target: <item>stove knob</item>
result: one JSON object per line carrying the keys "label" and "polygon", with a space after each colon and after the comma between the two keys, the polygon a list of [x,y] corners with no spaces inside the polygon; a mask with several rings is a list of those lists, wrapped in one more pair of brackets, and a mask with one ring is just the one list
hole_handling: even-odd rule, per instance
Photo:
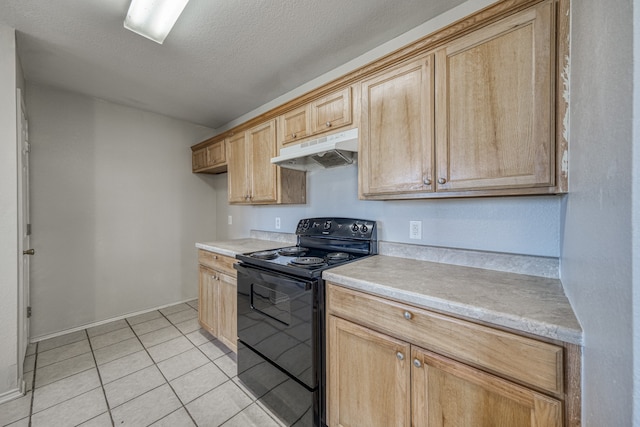
{"label": "stove knob", "polygon": [[368,227],[367,226],[363,224],[360,229],[362,233],[366,233],[368,231]]}
{"label": "stove knob", "polygon": [[351,229],[353,232],[357,232],[359,229],[358,225],[354,223],[351,228]]}
{"label": "stove knob", "polygon": [[331,221],[326,221],[324,224],[324,229],[327,230],[331,228]]}

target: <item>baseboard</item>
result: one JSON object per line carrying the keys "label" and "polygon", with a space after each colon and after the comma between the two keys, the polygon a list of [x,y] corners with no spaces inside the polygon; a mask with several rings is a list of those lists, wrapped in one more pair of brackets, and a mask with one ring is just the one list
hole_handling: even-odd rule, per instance
{"label": "baseboard", "polygon": [[24,393],[21,392],[20,389],[14,389],[0,394],[0,404],[2,404],[11,400],[24,396]]}
{"label": "baseboard", "polygon": [[30,343],[33,343],[56,337],[64,335],[104,324],[123,319],[158,310],[175,305],[185,303],[194,300],[198,298],[189,298],[189,299],[164,305],[149,309],[147,309],[122,315],[77,327],[68,329],[54,333],[30,338]]}

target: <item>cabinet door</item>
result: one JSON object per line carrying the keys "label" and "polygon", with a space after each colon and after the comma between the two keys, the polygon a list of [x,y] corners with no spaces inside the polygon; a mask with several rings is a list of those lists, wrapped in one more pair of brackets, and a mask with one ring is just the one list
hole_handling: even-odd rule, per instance
{"label": "cabinet door", "polygon": [[352,120],[351,105],[351,88],[349,87],[342,90],[318,99],[310,104],[311,123],[312,133],[318,133],[327,131],[331,129],[351,124]]}
{"label": "cabinet door", "polygon": [[309,110],[307,105],[303,106],[288,112],[282,115],[278,118],[279,122],[279,137],[281,145],[285,145],[297,142],[310,134],[310,125]]}
{"label": "cabinet door", "polygon": [[484,372],[416,347],[412,347],[412,392],[412,408],[413,426],[420,427],[470,426],[481,427],[507,426],[512,427],[562,427],[562,405],[560,401],[535,392]]}
{"label": "cabinet door", "polygon": [[235,278],[226,274],[218,273],[218,339],[228,347],[237,353],[237,282]]}
{"label": "cabinet door", "polygon": [[276,157],[276,128],[275,119],[248,130],[246,136],[250,154],[249,165],[251,189],[250,197],[252,203],[265,203],[277,201],[277,166],[271,163],[271,158]]}
{"label": "cabinet door", "polygon": [[437,191],[454,191],[554,186],[554,167],[555,157],[553,107],[554,46],[553,3],[545,2],[474,32],[450,43],[436,53],[436,121]]}
{"label": "cabinet door", "polygon": [[409,344],[395,339],[333,316],[328,317],[328,332],[327,369],[328,393],[327,402],[329,426],[367,427],[410,426],[410,375]]}
{"label": "cabinet door", "polygon": [[227,149],[228,159],[228,199],[230,203],[247,203],[249,196],[248,159],[244,132],[225,139]]}
{"label": "cabinet door", "polygon": [[217,312],[216,308],[218,296],[218,289],[216,277],[216,272],[200,265],[199,270],[199,291],[198,310],[199,322],[202,327],[214,336],[218,336],[218,329]]}
{"label": "cabinet door", "polygon": [[207,166],[211,167],[223,164],[226,162],[225,149],[225,141],[220,141],[206,148],[207,152]]}
{"label": "cabinet door", "polygon": [[380,196],[384,198],[398,198],[432,191],[433,137],[433,97],[432,93],[433,81],[433,56],[429,55],[387,71],[362,83],[361,92],[361,126],[360,130],[359,177],[361,197]]}
{"label": "cabinet door", "polygon": [[197,150],[192,153],[192,171],[196,171],[203,168],[207,166],[207,148],[202,148]]}

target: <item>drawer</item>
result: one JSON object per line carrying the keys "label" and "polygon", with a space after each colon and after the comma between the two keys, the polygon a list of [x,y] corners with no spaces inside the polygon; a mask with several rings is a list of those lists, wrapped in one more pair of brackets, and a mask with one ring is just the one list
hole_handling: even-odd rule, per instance
{"label": "drawer", "polygon": [[234,258],[203,250],[198,250],[198,262],[203,265],[210,268],[226,273],[233,276],[234,278],[237,277],[236,271],[233,267],[233,265],[237,260]]}
{"label": "drawer", "polygon": [[392,301],[327,283],[327,307],[330,314],[341,317],[409,342],[448,357],[486,370],[506,378],[524,383],[555,394],[563,393],[563,351],[562,347],[432,312],[405,304]]}

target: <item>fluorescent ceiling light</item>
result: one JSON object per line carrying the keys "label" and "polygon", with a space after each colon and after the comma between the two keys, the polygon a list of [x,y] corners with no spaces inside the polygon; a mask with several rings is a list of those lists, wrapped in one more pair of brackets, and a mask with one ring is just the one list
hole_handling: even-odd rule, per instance
{"label": "fluorescent ceiling light", "polygon": [[125,28],[160,44],[162,44],[165,39],[185,7],[189,0],[132,0],[124,23]]}

